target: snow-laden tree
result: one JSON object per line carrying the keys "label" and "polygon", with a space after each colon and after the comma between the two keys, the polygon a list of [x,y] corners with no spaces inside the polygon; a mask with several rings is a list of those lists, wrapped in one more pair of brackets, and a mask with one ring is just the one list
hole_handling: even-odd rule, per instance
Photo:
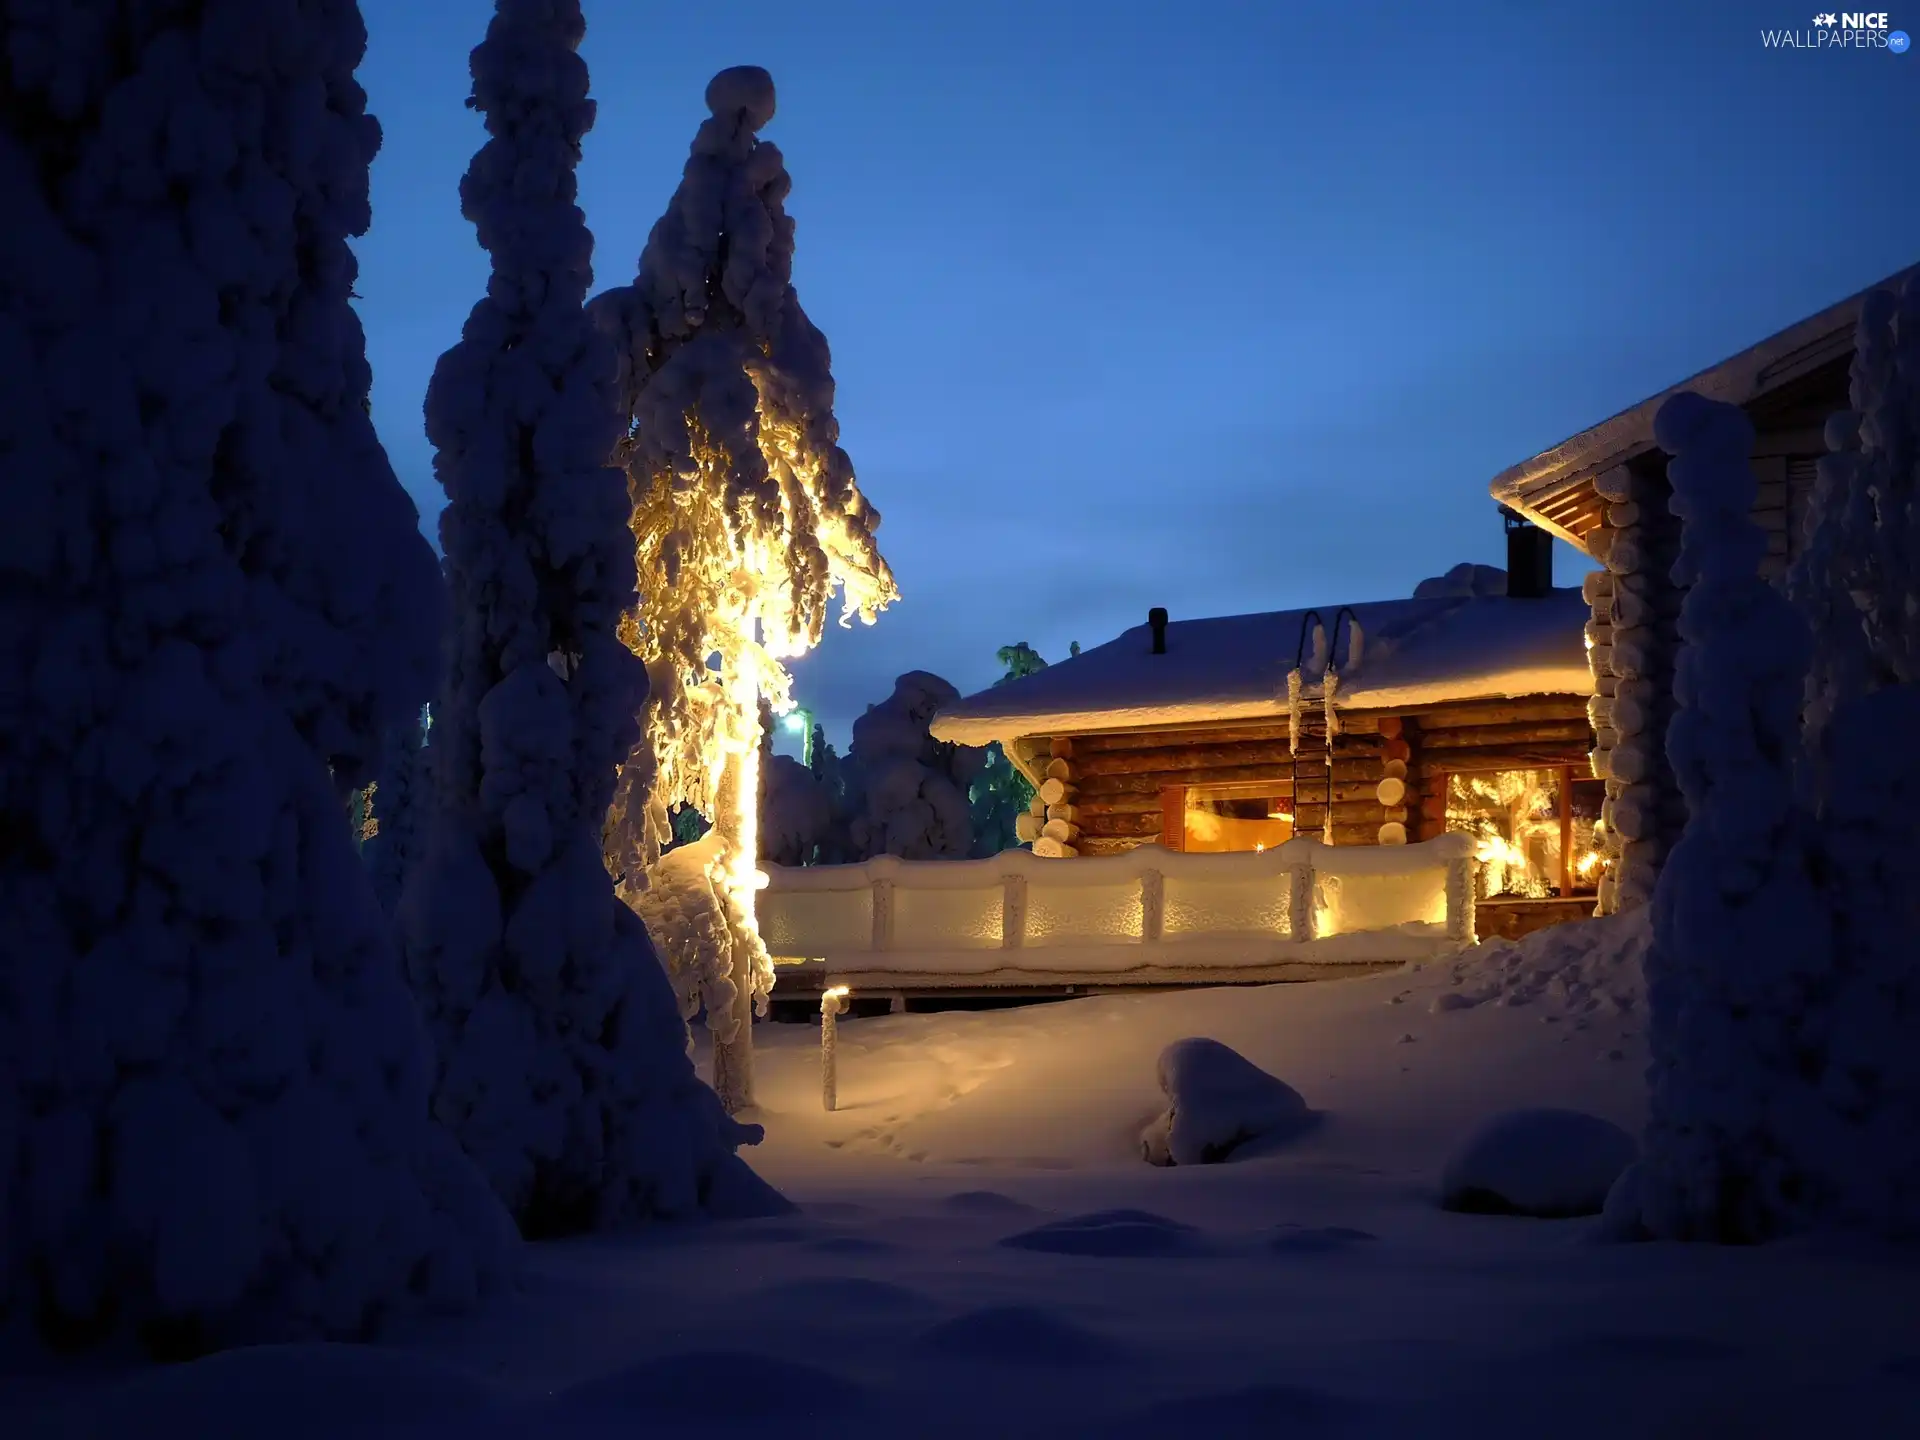
{"label": "snow-laden tree", "polygon": [[591,237],[574,199],[581,140],[593,121],[578,0],[499,0],[484,41],[471,53],[472,99],[490,135],[461,182],[461,205],[493,263],[487,292],[432,375],[425,410],[437,474],[449,500],[440,524],[455,621],[430,745],[436,794],[427,850],[400,905],[411,977],[439,1051],[434,1104],[528,1235],[563,1233],[694,1211],[772,1208],[777,1202],[734,1153],[759,1132],[731,1121],[692,1070],[679,1011],[640,920],[618,900],[602,861],[602,832],[618,765],[633,741],[647,676],[616,632],[635,585],[624,478],[606,463],[617,438],[615,351],[582,309],[591,278]]}
{"label": "snow-laden tree", "polygon": [[929,731],[934,715],[960,697],[954,686],[936,675],[917,671],[898,677],[893,693],[855,720],[848,762],[855,778],[848,795],[850,845],[858,859],[887,854],[907,859],[965,859],[971,854],[973,841],[969,792],[985,760],[983,750],[935,740]]}
{"label": "snow-laden tree", "polygon": [[1817,642],[1807,688],[1806,728],[1814,741],[1840,705],[1884,686],[1920,681],[1920,283],[1909,277],[1898,294],[1876,291],[1865,298],[1857,327],[1849,410],[1833,416],[1828,425],[1829,454],[1819,462],[1802,552],[1790,576],[1790,592],[1812,624]]}
{"label": "snow-laden tree", "polygon": [[372,874],[376,893],[386,913],[395,914],[407,877],[424,851],[425,829],[423,814],[432,805],[428,747],[430,721],[424,706],[417,717],[409,717],[389,728],[377,780],[370,788],[367,830],[362,843],[362,857]]}
{"label": "snow-laden tree", "polygon": [[1642,1221],[1659,1237],[1758,1240],[1796,1228],[1827,1211],[1836,1131],[1828,1086],[1839,1079],[1824,1061],[1833,1015],[1821,1002],[1833,978],[1833,940],[1818,875],[1812,819],[1795,796],[1801,698],[1812,650],[1807,626],[1787,597],[1759,576],[1766,540],[1749,516],[1757,488],[1748,459],[1754,430],[1741,409],[1684,392],[1665,402],[1655,419],[1655,439],[1668,454],[1673,509],[1685,528],[1674,579],[1689,588],[1680,614],[1675,714],[1666,749],[1688,807],[1688,824],[1659,877],[1653,903],[1653,936],[1646,962],[1650,1009],[1650,1112],[1644,1160],[1637,1173]]}
{"label": "snow-laden tree", "polygon": [[897,591],[874,540],[879,516],[864,500],[839,439],[828,345],[804,312],[792,285],[794,226],[783,205],[791,184],[778,148],[757,135],[775,113],[773,81],[757,66],[717,74],[705,91],[710,116],[698,129],[680,186],[647,240],[634,284],[597,297],[592,308],[621,351],[617,415],[626,428],[617,455],[627,472],[640,598],[625,634],[653,677],[644,736],[626,763],[609,826],[608,864],[638,906],[667,841],[672,808],[689,803],[714,821],[710,885],[725,918],[720,944],[681,944],[662,933],[661,946],[684,1005],[704,1008],[714,1045],[714,1083],[730,1111],[752,1104],[751,1022],[772,984],[772,968],[754,925],[759,702],[785,709],[790,691],[784,663],[818,644],[834,589],[844,590],[846,614],[871,622]]}
{"label": "snow-laden tree", "polygon": [[426,698],[442,608],[435,562],[371,427],[364,339],[349,300],[357,268],[347,240],[369,226],[368,171],[380,137],[354,76],[366,36],[356,5],[204,0],[198,4],[9,6],[0,25],[0,466],[8,505],[0,556],[0,1317],[65,1345],[132,1330],[163,1353],[288,1335],[360,1336],[397,1308],[468,1304],[509,1273],[512,1228],[473,1168],[428,1117],[429,1054],[389,933],[346,823],[346,792],[367,783],[382,730]]}
{"label": "snow-laden tree", "polygon": [[833,795],[814,770],[787,755],[775,755],[767,762],[763,774],[760,827],[760,854],[765,861],[782,866],[798,866],[817,863],[822,842],[826,841],[835,821]]}

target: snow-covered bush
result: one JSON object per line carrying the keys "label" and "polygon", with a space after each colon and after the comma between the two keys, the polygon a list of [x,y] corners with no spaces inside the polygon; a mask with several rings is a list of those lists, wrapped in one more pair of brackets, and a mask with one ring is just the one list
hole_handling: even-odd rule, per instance
{"label": "snow-covered bush", "polygon": [[595,115],[578,46],[585,30],[577,0],[499,0],[485,39],[472,53],[473,105],[490,134],[461,184],[462,209],[493,259],[490,286],[430,381],[425,417],[447,503],[440,525],[455,622],[430,750],[436,790],[427,849],[400,904],[410,974],[439,1050],[434,1105],[529,1235],[569,1232],[703,1209],[774,1208],[734,1152],[758,1131],[732,1123],[689,1062],[681,1013],[639,918],[617,899],[602,861],[602,833],[618,764],[627,757],[646,692],[646,671],[616,633],[635,586],[624,477],[606,463],[619,436],[614,348],[584,314],[593,243],[575,199],[580,144]]}
{"label": "snow-covered bush", "polygon": [[1664,403],[1655,420],[1656,440],[1668,454],[1673,511],[1685,522],[1675,581],[1689,586],[1679,621],[1681,642],[1667,752],[1689,811],[1687,825],[1659,877],[1646,967],[1650,1013],[1650,1116],[1639,1183],[1647,1229],[1660,1236],[1760,1239],[1794,1227],[1820,1211],[1831,1113],[1820,1092],[1826,1067],[1805,1064],[1809,1047],[1823,1050],[1830,1017],[1813,1001],[1832,975],[1832,942],[1824,899],[1816,890],[1812,820],[1795,799],[1801,701],[1811,647],[1806,625],[1787,598],[1758,575],[1766,540],[1749,516],[1757,488],[1749,463],[1753,428],[1740,409],[1683,392]]}
{"label": "snow-covered bush", "polygon": [[778,755],[769,758],[763,778],[760,827],[760,852],[763,859],[775,865],[798,866],[817,863],[821,846],[835,824],[833,797],[816,772],[791,757]]}
{"label": "snow-covered bush", "polygon": [[396,1308],[468,1304],[509,1272],[512,1229],[472,1168],[428,1117],[429,1051],[346,819],[346,791],[367,784],[383,728],[417,709],[428,691],[442,605],[434,560],[370,425],[364,339],[349,301],[379,131],[353,75],[366,39],[355,4],[262,7],[253,0],[206,0],[200,5],[10,7],[0,109],[0,451],[9,513],[0,538],[0,1323],[69,1345],[127,1328],[164,1352],[291,1335],[361,1336]]}
{"label": "snow-covered bush", "polygon": [[889,699],[869,707],[853,724],[853,740],[848,759],[853,781],[848,798],[850,842],[857,859],[887,854],[907,859],[964,859],[972,852],[972,823],[969,791],[985,759],[980,749],[934,740],[929,729],[936,713],[960,697],[953,685],[929,673],[915,671],[898,677]]}
{"label": "snow-covered bush", "polygon": [[1608,1120],[1578,1111],[1543,1108],[1514,1110],[1497,1115],[1473,1131],[1451,1155],[1444,1168],[1441,1189],[1442,1207],[1463,1212],[1557,1218],[1600,1214],[1616,1181],[1635,1160],[1638,1148],[1630,1134]]}
{"label": "snow-covered bush", "polygon": [[425,836],[424,814],[431,806],[427,724],[423,710],[421,718],[405,720],[389,728],[378,778],[370,793],[369,833],[363,841],[362,856],[374,879],[375,890],[386,913],[395,914],[407,875],[422,856]]}
{"label": "snow-covered bush", "polygon": [[1143,1159],[1161,1166],[1208,1164],[1228,1159],[1236,1149],[1257,1138],[1277,1138],[1304,1128],[1314,1117],[1299,1093],[1219,1041],[1196,1036],[1171,1043],[1160,1055],[1157,1068],[1160,1087],[1167,1098],[1167,1108],[1148,1125],[1140,1137]]}
{"label": "snow-covered bush", "polygon": [[[839,437],[828,343],[803,310],[793,286],[794,225],[783,204],[792,185],[778,148],[757,136],[776,111],[773,82],[765,70],[745,65],[722,71],[706,87],[709,118],[698,128],[679,188],[648,238],[634,283],[597,297],[592,313],[617,345],[620,367],[613,398],[638,550],[639,606],[625,639],[646,659],[654,685],[642,740],[625,763],[608,833],[608,862],[635,903],[664,848],[670,811],[687,802],[712,819],[720,839],[719,894],[728,909],[728,962],[739,999],[732,1013],[707,1012],[715,1044],[715,1083],[730,1111],[751,1104],[750,1036],[754,1002],[763,1005],[774,974],[753,922],[759,748],[755,725],[760,701],[785,702],[790,682],[783,663],[818,644],[834,589],[844,590],[846,612],[870,622],[898,592],[874,539],[879,517],[861,494]],[[697,957],[668,957],[679,970],[701,963]]]}

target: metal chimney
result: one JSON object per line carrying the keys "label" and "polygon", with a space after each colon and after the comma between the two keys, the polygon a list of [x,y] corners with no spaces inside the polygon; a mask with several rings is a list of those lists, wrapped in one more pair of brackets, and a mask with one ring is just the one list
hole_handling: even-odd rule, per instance
{"label": "metal chimney", "polygon": [[1151,654],[1166,654],[1166,630],[1168,622],[1168,611],[1162,607],[1155,607],[1149,610],[1148,621],[1152,633]]}
{"label": "metal chimney", "polygon": [[1501,511],[1507,537],[1507,595],[1511,598],[1543,598],[1553,590],[1552,535],[1510,508],[1503,506]]}

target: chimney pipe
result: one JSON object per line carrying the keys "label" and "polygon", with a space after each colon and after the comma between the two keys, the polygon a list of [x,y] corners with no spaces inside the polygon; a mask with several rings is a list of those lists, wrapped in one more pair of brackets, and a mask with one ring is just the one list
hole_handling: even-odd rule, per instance
{"label": "chimney pipe", "polygon": [[1166,654],[1166,629],[1168,622],[1168,611],[1162,607],[1155,607],[1149,610],[1148,621],[1152,633],[1151,654]]}
{"label": "chimney pipe", "polygon": [[1507,537],[1507,595],[1511,598],[1533,599],[1547,596],[1553,589],[1552,535],[1512,509],[1502,506],[1501,511]]}

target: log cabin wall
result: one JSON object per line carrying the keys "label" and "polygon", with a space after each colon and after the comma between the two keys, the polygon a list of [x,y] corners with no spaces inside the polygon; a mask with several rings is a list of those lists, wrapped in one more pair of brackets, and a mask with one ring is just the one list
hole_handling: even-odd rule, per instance
{"label": "log cabin wall", "polygon": [[[1679,641],[1677,619],[1686,589],[1670,578],[1681,526],[1670,510],[1665,454],[1654,449],[1595,478],[1594,489],[1608,504],[1588,544],[1606,570],[1585,585],[1593,605],[1595,773],[1606,781],[1609,876],[1600,889],[1601,914],[1648,904],[1666,858],[1684,830],[1688,809],[1664,756],[1664,737],[1675,710],[1674,682]],[[1824,453],[1824,418],[1847,404],[1848,356],[1841,356],[1745,406],[1756,432],[1750,459],[1758,486],[1751,516],[1768,538],[1759,574],[1777,586],[1784,586],[1790,565],[1804,549],[1818,456]]]}
{"label": "log cabin wall", "polygon": [[[1585,774],[1592,742],[1584,695],[1432,705],[1402,712],[1343,712],[1332,760],[1332,823],[1334,844],[1375,844],[1383,823],[1401,821],[1410,841],[1431,838],[1445,831],[1446,775],[1457,772],[1570,766]],[[1055,737],[1022,737],[1017,752],[1036,758],[1070,747],[1073,774],[1072,817],[1079,855],[1112,854],[1149,842],[1180,849],[1185,837],[1175,832],[1178,798],[1190,789],[1291,799],[1298,831],[1317,834],[1325,820],[1328,786],[1326,767],[1302,754],[1299,795],[1295,795],[1285,719],[1072,736],[1066,747],[1054,746]],[[1387,756],[1403,746],[1408,769],[1405,802],[1384,806],[1377,793]]]}

